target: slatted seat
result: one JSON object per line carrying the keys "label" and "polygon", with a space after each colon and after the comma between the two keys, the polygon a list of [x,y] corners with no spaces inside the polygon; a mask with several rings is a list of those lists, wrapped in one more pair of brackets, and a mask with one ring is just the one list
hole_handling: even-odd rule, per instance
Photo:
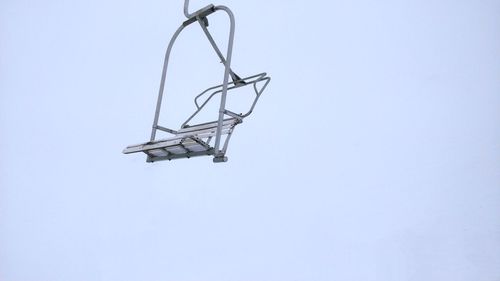
{"label": "slatted seat", "polygon": [[[143,152],[148,156],[148,162],[152,162],[164,160],[170,160],[184,158],[189,158],[199,156],[214,155],[215,149],[210,145],[211,139],[217,134],[218,121],[205,123],[192,126],[188,126],[179,130],[174,133],[175,136],[167,139],[161,139],[150,142],[129,146],[123,150],[123,154],[127,154]],[[240,119],[236,118],[225,119],[222,125],[222,135],[230,135],[236,125],[242,122]]]}

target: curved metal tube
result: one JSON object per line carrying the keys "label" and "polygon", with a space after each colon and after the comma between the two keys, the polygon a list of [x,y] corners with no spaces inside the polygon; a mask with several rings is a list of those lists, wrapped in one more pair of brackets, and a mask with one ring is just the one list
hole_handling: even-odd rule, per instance
{"label": "curved metal tube", "polygon": [[169,43],[165,56],[164,61],[162,73],[160,86],[157,103],[155,114],[152,131],[150,140],[154,142],[156,135],[156,129],[158,125],[159,118],[163,95],[168,65],[170,54],[174,43],[181,32],[184,28],[184,27],[185,26],[181,25],[174,34],[172,38]]}
{"label": "curved metal tube", "polygon": [[188,12],[189,4],[189,0],[185,0],[184,5],[184,14],[187,18],[191,18],[192,16],[193,15]]}
{"label": "curved metal tube", "polygon": [[[267,86],[271,79],[270,77],[266,77],[265,73],[260,74],[241,79],[248,84],[242,85],[235,85],[228,88],[228,90],[239,88],[246,86],[253,85],[254,90],[256,95],[256,97],[251,106],[249,112],[240,115],[237,117],[242,119],[249,116],[252,112],[260,96]],[[203,95],[210,91],[217,90],[210,94],[206,100],[205,100],[200,106],[196,100],[195,102],[197,109],[181,126],[183,129],[195,116],[199,114],[202,110],[215,95],[222,93],[222,89],[216,90],[222,86],[221,85],[209,88],[201,93],[195,98],[197,99]],[[262,81],[266,81],[265,85],[259,90],[257,88],[257,83]],[[251,79],[257,77],[259,78],[250,81],[247,80]],[[226,110],[225,113],[226,115],[228,110]],[[228,84],[235,84],[233,82]]]}
{"label": "curved metal tube", "polygon": [[[259,74],[243,78],[240,80],[245,82],[248,84],[254,83],[267,76],[267,73],[264,72]],[[207,89],[195,97],[194,102],[197,108],[200,108],[198,101],[199,98],[208,92],[214,90],[223,86],[223,84],[219,84],[221,85],[214,86]],[[235,87],[231,87],[231,89],[244,86],[246,85],[235,85]],[[233,81],[233,82],[228,83],[232,85],[236,84],[237,83]],[[248,80],[256,78],[258,78],[254,81],[248,81]]]}

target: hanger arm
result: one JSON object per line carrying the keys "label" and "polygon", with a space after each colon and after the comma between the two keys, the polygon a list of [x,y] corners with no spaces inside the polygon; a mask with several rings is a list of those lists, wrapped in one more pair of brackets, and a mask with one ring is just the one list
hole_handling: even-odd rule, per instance
{"label": "hanger arm", "polygon": [[208,5],[205,7],[201,9],[200,9],[193,13],[189,13],[189,0],[185,0],[184,3],[184,15],[189,19],[194,17],[201,13],[206,12],[206,11],[214,8],[214,5],[212,4]]}
{"label": "hanger arm", "polygon": [[188,18],[189,18],[193,16],[188,12],[189,6],[189,0],[185,0],[184,5],[184,15]]}

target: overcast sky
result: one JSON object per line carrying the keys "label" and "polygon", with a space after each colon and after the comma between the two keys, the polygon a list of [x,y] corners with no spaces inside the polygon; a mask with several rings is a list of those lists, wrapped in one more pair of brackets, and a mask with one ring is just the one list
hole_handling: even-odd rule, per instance
{"label": "overcast sky", "polygon": [[[402,281],[500,281],[500,2],[495,0],[321,1],[233,1],[215,2],[229,6],[237,16],[233,68],[241,77],[267,71],[273,79],[252,115],[236,129],[228,150],[229,163],[213,164],[210,157],[147,164],[143,155],[122,155],[123,147],[149,140],[164,53],[171,36],[183,20],[183,1],[49,0],[0,0],[0,280],[5,281],[296,281]],[[192,25],[180,37],[173,51],[161,124],[177,129],[194,108],[192,98],[205,88],[222,82],[223,68],[198,26]],[[210,19],[210,31],[225,50],[228,18],[219,13]],[[209,4],[206,0],[192,0],[193,10]]]}

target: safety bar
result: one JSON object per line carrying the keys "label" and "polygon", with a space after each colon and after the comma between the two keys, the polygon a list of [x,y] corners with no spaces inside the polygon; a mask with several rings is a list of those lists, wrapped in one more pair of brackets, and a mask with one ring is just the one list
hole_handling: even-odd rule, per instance
{"label": "safety bar", "polygon": [[[242,79],[240,78],[241,81],[243,81],[248,84],[259,82],[263,80],[266,77],[267,73],[261,73],[259,74],[247,77]],[[214,90],[223,86],[223,84],[221,84],[207,89],[195,97],[194,101],[197,108],[199,108],[198,99],[205,94],[210,91]],[[238,88],[246,85],[241,83],[235,82],[229,82],[229,84],[236,85],[230,89]],[[246,81],[254,78],[258,78],[254,81]]]}
{"label": "safety bar", "polygon": [[[270,77],[266,77],[267,73],[263,73],[255,75],[240,79],[246,83],[244,84],[233,82],[227,84],[231,84],[235,85],[226,89],[230,90],[243,87],[249,85],[253,85],[256,96],[248,112],[244,114],[236,114],[226,109],[224,110],[224,114],[233,117],[237,118],[241,120],[249,116],[252,112],[261,95],[269,83],[271,79]],[[210,88],[202,92],[202,93],[195,97],[195,103],[197,110],[182,124],[181,129],[188,125],[186,124],[190,121],[203,109],[214,96],[218,94],[223,93],[223,89],[218,90],[211,93],[209,97],[200,105],[199,105],[197,100],[203,95],[211,91],[221,88],[224,85],[219,85]],[[256,88],[258,83],[262,81],[266,81],[260,90]],[[254,80],[247,81],[251,79]]]}

